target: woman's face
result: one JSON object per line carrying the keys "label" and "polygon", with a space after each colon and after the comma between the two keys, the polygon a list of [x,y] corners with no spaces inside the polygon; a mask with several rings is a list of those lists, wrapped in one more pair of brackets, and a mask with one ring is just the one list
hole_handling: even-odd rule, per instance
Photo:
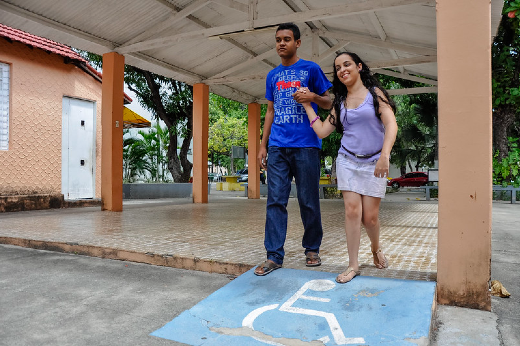
{"label": "woman's face", "polygon": [[360,71],[362,67],[361,63],[358,65],[356,65],[351,56],[347,54],[342,54],[336,58],[334,63],[335,69],[336,74],[340,81],[347,86],[352,85],[360,78],[359,70]]}

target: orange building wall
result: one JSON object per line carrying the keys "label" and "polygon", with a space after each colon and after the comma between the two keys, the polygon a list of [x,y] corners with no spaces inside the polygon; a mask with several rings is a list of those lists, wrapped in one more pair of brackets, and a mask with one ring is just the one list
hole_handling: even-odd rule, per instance
{"label": "orange building wall", "polygon": [[65,64],[62,56],[27,46],[17,42],[10,43],[0,38],[0,61],[10,65],[10,100],[9,149],[5,151],[0,150],[0,194],[24,194],[61,193],[62,100],[64,96],[96,102],[96,181],[95,196],[100,199],[101,191],[101,83],[82,70],[71,64]]}

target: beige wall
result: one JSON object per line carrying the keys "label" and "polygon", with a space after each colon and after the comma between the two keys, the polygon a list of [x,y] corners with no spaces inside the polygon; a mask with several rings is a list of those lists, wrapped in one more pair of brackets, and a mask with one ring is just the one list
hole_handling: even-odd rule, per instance
{"label": "beige wall", "polygon": [[65,64],[62,56],[47,53],[41,49],[31,48],[21,43],[8,41],[0,39],[0,61],[10,65],[10,107],[9,150],[0,152],[0,195],[9,194],[61,193],[62,96],[74,97],[96,102],[96,179],[95,197],[100,198],[101,126],[101,83],[72,64]]}

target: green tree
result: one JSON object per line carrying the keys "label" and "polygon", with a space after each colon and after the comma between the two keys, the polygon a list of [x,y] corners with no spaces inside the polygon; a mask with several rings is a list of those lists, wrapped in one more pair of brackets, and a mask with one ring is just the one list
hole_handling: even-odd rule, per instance
{"label": "green tree", "polygon": [[516,187],[520,187],[520,148],[518,144],[518,138],[509,137],[508,140],[508,155],[500,160],[498,149],[495,153],[493,161],[493,184],[506,186],[510,184]]}
{"label": "green tree", "polygon": [[504,158],[508,156],[509,147],[508,137],[518,137],[520,131],[518,125],[519,120],[520,92],[520,33],[519,22],[516,11],[520,8],[520,0],[511,1],[507,0],[504,3],[504,13],[502,18],[492,45],[492,79],[493,101],[493,144],[494,150],[499,152],[495,159],[501,162]]}
{"label": "green tree", "polygon": [[[430,94],[396,95],[392,97],[396,105],[397,110],[395,115],[398,126],[398,134],[392,152],[391,159],[391,163],[399,167],[402,174],[406,173],[406,166],[408,166],[410,171],[415,170],[419,170],[421,166],[433,167],[437,153],[437,94],[432,93]],[[424,86],[424,84],[381,75],[378,76],[383,86],[387,89],[391,89],[410,88]]]}
{"label": "green tree", "polygon": [[[245,123],[244,119],[229,117],[221,117],[212,124],[209,130],[208,150],[212,159],[217,158],[222,164],[228,168],[230,168],[230,162],[229,158],[231,154],[231,146],[242,146],[247,148],[248,140],[247,126]],[[238,168],[243,167],[244,163],[242,159],[236,166]]]}
{"label": "green tree", "polygon": [[164,158],[161,152],[161,148],[159,138],[156,128],[152,128],[148,131],[139,130],[138,133],[142,138],[140,141],[142,146],[146,151],[145,158],[149,164],[145,168],[149,175],[151,180],[156,182],[160,181],[160,171],[161,161],[164,161]]}
{"label": "green tree", "polygon": [[[132,182],[145,175],[145,172],[148,171],[148,167],[149,163],[146,157],[147,151],[140,140],[136,138],[132,137],[128,137],[123,139],[123,180],[128,183]],[[124,130],[125,136],[130,131]]]}
{"label": "green tree", "polygon": [[[188,182],[190,177],[193,164],[187,158],[192,138],[192,127],[193,91],[192,86],[173,79],[158,75],[129,65],[125,65],[124,81],[128,88],[136,94],[139,102],[143,107],[151,112],[157,120],[162,120],[168,128],[168,148],[167,152],[168,168],[175,182]],[[92,64],[98,68],[102,68],[102,58],[98,55],[83,51],[79,53]],[[179,138],[183,139],[179,146]]]}
{"label": "green tree", "polygon": [[[220,165],[229,169],[231,165],[230,158],[232,146],[239,146],[248,147],[248,136],[247,129],[248,111],[246,105],[236,101],[230,100],[215,94],[210,94],[209,111],[209,124],[210,122],[208,145],[208,153],[210,161],[214,164]],[[236,160],[235,168],[242,168],[245,164],[245,160]]]}

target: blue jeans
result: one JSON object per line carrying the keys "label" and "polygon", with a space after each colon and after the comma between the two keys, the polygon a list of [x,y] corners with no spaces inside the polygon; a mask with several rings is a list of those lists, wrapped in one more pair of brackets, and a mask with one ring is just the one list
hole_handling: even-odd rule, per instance
{"label": "blue jeans", "polygon": [[302,245],[305,249],[305,254],[310,251],[318,253],[321,244],[323,233],[319,200],[320,150],[316,148],[293,148],[269,147],[268,154],[268,194],[266,212],[265,237],[264,243],[267,253],[267,258],[278,264],[283,264],[284,254],[284,246],[287,230],[287,205],[290,193],[292,179],[295,178],[297,190],[297,194],[304,230]]}

